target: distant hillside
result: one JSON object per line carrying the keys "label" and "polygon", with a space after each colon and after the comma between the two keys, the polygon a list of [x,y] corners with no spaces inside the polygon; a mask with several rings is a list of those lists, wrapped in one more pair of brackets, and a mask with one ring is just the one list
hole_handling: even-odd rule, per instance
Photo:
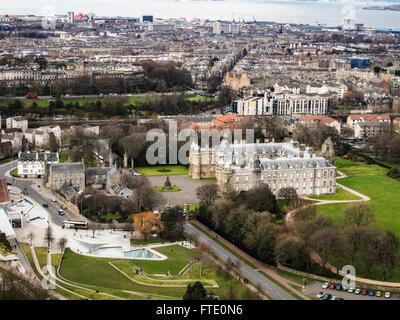
{"label": "distant hillside", "polygon": [[396,11],[400,11],[400,4],[392,4],[394,5],[384,6],[373,6],[365,7],[362,9],[369,10],[381,10]]}

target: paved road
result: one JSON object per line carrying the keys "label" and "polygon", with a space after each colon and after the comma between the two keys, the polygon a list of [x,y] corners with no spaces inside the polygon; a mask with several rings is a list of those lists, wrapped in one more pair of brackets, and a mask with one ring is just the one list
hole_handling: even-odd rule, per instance
{"label": "paved road", "polygon": [[48,205],[47,211],[50,213],[53,223],[61,226],[65,220],[71,219],[67,212],[63,217],[58,214],[59,207],[62,206],[56,202],[54,203],[52,202],[42,194],[38,192],[32,188],[35,182],[31,180],[25,180],[13,179],[5,176],[5,173],[17,167],[17,160],[1,165],[0,166],[0,178],[7,178],[7,182],[12,183],[12,185],[18,188],[22,191],[27,192],[27,195],[41,205],[46,202]]}
{"label": "paved road", "polygon": [[[259,284],[262,290],[275,300],[297,300],[284,290],[279,287],[271,281],[250,267],[246,263],[241,262],[240,270],[243,276],[244,276],[256,285]],[[224,261],[227,261],[228,257],[234,264],[239,260],[237,258],[210,238],[205,235],[190,224],[185,224],[185,230],[188,234],[193,235],[197,238],[199,242],[204,242],[218,257]]]}

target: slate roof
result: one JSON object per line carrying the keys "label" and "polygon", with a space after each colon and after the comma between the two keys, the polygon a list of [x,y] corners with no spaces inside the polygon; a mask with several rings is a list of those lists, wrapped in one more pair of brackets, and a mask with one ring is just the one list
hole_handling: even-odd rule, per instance
{"label": "slate roof", "polygon": [[[37,157],[39,161],[44,161],[45,159],[45,153],[33,153],[25,152],[19,154],[18,161],[36,161]],[[46,153],[47,155],[47,161],[52,162],[58,162],[59,160],[58,154],[56,153]]]}
{"label": "slate roof", "polygon": [[69,171],[84,171],[85,169],[82,163],[80,162],[76,162],[72,163],[67,163],[57,164],[53,164],[50,166],[52,171],[54,172]]}

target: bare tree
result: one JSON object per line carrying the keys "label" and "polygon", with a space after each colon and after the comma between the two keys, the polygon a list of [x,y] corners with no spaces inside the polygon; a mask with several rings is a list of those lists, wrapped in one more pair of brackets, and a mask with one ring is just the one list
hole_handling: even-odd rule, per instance
{"label": "bare tree", "polygon": [[62,254],[65,248],[67,241],[68,240],[64,237],[63,237],[59,239],[58,244],[60,249],[60,253]]}
{"label": "bare tree", "polygon": [[310,242],[312,247],[317,251],[321,258],[322,267],[325,268],[327,261],[330,256],[334,256],[342,247],[342,239],[338,230],[334,228],[324,228],[319,230],[311,237]]}
{"label": "bare tree", "polygon": [[375,214],[373,209],[373,205],[371,203],[363,202],[359,202],[350,204],[344,208],[343,214],[344,216],[344,223],[349,226],[355,226],[357,227],[369,225],[375,220]]}
{"label": "bare tree", "polygon": [[27,236],[29,240],[31,246],[32,246],[34,237],[35,237],[34,233],[32,231],[30,232],[29,232]]}
{"label": "bare tree", "polygon": [[95,238],[95,234],[96,232],[99,228],[100,227],[98,223],[93,221],[92,221],[88,223],[88,229],[92,231],[92,237]]}
{"label": "bare tree", "polygon": [[52,230],[50,226],[50,224],[46,230],[45,237],[45,241],[47,242],[47,246],[49,250],[50,249],[51,243],[52,243],[54,239]]}
{"label": "bare tree", "polygon": [[196,189],[196,194],[197,198],[201,201],[201,203],[209,205],[215,201],[217,197],[218,186],[216,184],[210,183],[205,185],[201,186]]}

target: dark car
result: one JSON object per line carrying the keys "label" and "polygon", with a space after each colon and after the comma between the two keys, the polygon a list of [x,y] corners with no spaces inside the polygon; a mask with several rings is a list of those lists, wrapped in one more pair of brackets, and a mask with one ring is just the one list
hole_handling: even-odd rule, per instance
{"label": "dark car", "polygon": [[337,284],[339,285],[336,285],[336,290],[341,291],[343,290],[343,286],[341,284]]}
{"label": "dark car", "polygon": [[369,291],[369,296],[375,296],[375,292],[372,290]]}
{"label": "dark car", "polygon": [[369,292],[365,289],[363,289],[361,293],[363,295],[367,295],[368,293]]}
{"label": "dark car", "polygon": [[340,301],[344,300],[344,298],[338,297],[335,299]]}
{"label": "dark car", "polygon": [[325,294],[322,298],[323,300],[327,300],[331,299],[332,295],[330,294]]}
{"label": "dark car", "polygon": [[65,205],[61,205],[61,209],[64,210],[68,209],[67,208]]}
{"label": "dark car", "polygon": [[47,203],[43,203],[43,207],[47,208],[48,206],[48,204]]}
{"label": "dark car", "polygon": [[7,182],[7,185],[11,186],[12,184],[9,182]]}

